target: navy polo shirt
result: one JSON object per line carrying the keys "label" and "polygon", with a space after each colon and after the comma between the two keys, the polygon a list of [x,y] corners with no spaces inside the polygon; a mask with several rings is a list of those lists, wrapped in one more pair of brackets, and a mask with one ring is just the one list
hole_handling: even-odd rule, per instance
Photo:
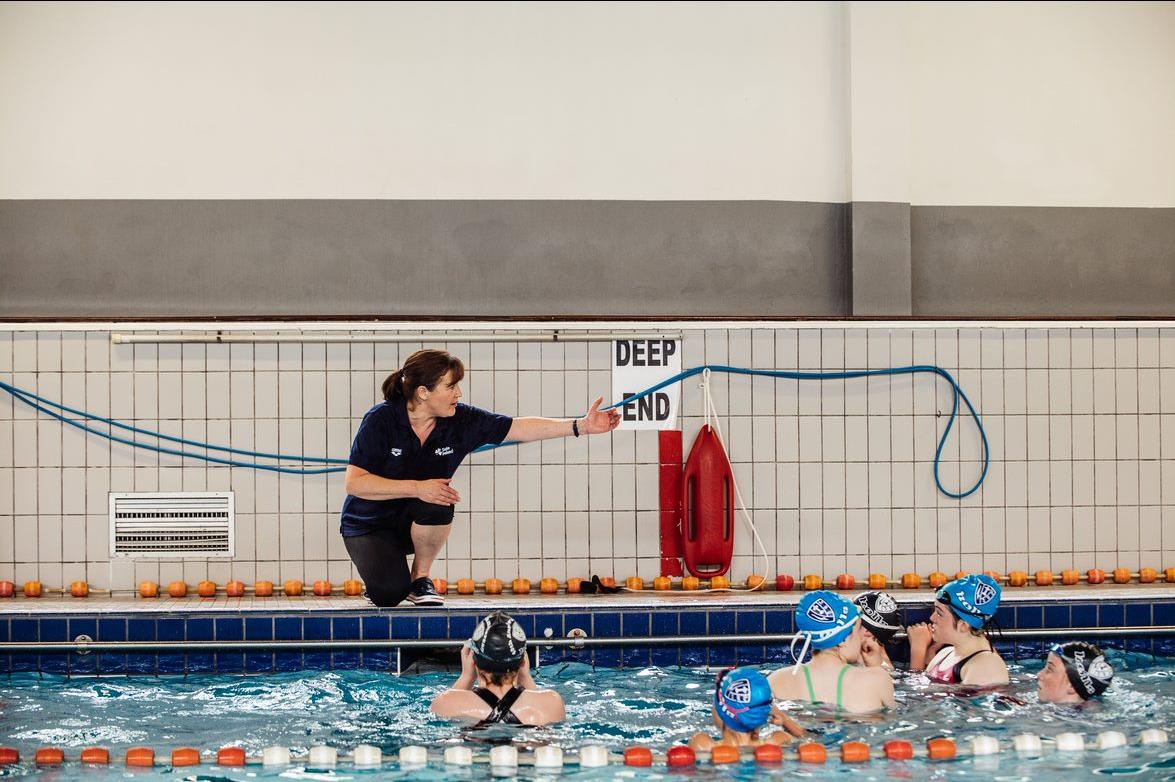
{"label": "navy polo shirt", "polygon": [[[401,399],[380,403],[366,413],[353,442],[349,463],[381,477],[399,480],[421,480],[451,477],[468,453],[486,444],[500,444],[513,424],[513,418],[459,403],[452,417],[437,418],[433,429],[422,446],[408,419],[405,399]],[[367,534],[394,519],[410,498],[386,500],[369,500],[348,495],[343,504],[341,518],[341,534],[345,537]]]}

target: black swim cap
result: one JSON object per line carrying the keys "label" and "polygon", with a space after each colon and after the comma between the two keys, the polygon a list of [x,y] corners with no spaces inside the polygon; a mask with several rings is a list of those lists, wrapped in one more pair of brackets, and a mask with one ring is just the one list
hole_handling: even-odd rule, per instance
{"label": "black swim cap", "polygon": [[1114,672],[1101,650],[1095,645],[1078,641],[1063,645],[1056,645],[1051,650],[1063,663],[1069,680],[1074,689],[1084,701],[1101,694],[1106,690],[1111,682]]}
{"label": "black swim cap", "polygon": [[491,672],[507,672],[517,670],[525,653],[527,640],[523,629],[513,618],[502,612],[495,612],[479,622],[470,641],[476,663],[480,669]]}
{"label": "black swim cap", "polygon": [[856,596],[853,601],[859,608],[861,618],[867,629],[882,643],[888,642],[898,631],[902,629],[900,613],[896,601],[889,593],[881,591],[867,591]]}

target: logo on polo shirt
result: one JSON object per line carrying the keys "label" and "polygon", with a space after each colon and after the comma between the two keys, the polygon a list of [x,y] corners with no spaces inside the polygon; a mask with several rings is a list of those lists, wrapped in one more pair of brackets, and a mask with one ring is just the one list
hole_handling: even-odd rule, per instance
{"label": "logo on polo shirt", "polygon": [[392,448],[390,451],[391,456],[398,457],[402,455],[402,449],[398,448]]}
{"label": "logo on polo shirt", "polygon": [[444,446],[435,450],[435,455],[440,456],[446,456],[454,454],[454,449],[449,446]]}

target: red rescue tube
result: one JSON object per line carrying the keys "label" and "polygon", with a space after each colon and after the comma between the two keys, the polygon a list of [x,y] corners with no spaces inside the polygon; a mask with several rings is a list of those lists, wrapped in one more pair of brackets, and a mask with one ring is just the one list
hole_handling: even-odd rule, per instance
{"label": "red rescue tube", "polygon": [[724,449],[715,431],[708,425],[703,425],[692,448],[684,470],[682,482],[683,530],[683,556],[687,570],[700,578],[712,578],[726,573],[730,566],[733,553],[735,516],[734,475]]}

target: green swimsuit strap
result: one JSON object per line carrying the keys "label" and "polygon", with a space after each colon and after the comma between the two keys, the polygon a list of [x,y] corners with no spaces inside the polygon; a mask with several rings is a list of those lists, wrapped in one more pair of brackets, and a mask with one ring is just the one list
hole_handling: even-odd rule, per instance
{"label": "green swimsuit strap", "polygon": [[851,667],[846,664],[841,670],[838,676],[836,706],[839,711],[843,706],[843,684],[845,676]]}
{"label": "green swimsuit strap", "polygon": [[809,670],[807,665],[803,665],[802,668],[805,678],[809,695],[810,702],[814,704],[819,703],[815,693]]}

